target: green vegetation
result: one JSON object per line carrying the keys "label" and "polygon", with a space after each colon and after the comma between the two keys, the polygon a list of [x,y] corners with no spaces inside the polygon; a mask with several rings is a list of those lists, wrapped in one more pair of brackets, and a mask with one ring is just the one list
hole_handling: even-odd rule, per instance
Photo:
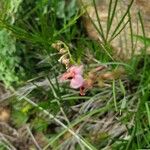
{"label": "green vegetation", "polygon": [[[94,7],[98,23],[98,27],[89,15],[87,15],[98,33],[101,41],[92,40],[87,36],[81,18],[87,12],[86,7],[83,2],[81,7],[77,6],[76,0],[32,0],[28,1],[6,0],[2,0],[0,7],[0,80],[12,94],[1,96],[0,103],[8,103],[9,108],[11,109],[10,126],[14,127],[19,134],[20,128],[24,127],[23,142],[19,144],[23,148],[26,138],[31,141],[28,145],[27,149],[57,150],[97,150],[106,149],[123,150],[150,149],[150,105],[149,101],[150,95],[150,58],[146,51],[150,46],[150,38],[145,35],[144,23],[141,12],[138,15],[142,35],[135,35],[132,31],[132,25],[130,11],[135,0],[132,0],[114,28],[114,31],[110,33],[114,20],[119,0],[114,1],[110,0],[108,8],[107,29],[105,34],[98,12],[95,0],[91,1]],[[60,83],[60,77],[66,70],[65,66],[57,61],[62,55],[52,45],[62,40],[61,48],[66,49],[70,60],[71,65],[84,65],[84,78],[88,78],[90,70],[94,69],[100,66],[105,66],[104,70],[100,71],[100,79],[98,79],[98,86],[94,84],[88,90],[82,97],[80,91],[72,88],[66,83]],[[141,42],[144,46],[141,55],[134,55],[134,46],[132,46],[133,55],[128,61],[118,60],[113,56],[114,47],[110,43],[115,39],[125,30],[126,25],[130,25],[130,32],[132,45],[135,40]],[[0,133],[0,149],[8,149],[19,148],[16,142],[10,141]],[[94,75],[99,77],[98,70]],[[36,136],[41,133],[40,139]],[[103,77],[109,74],[105,80]],[[118,70],[121,68],[123,71]]]}

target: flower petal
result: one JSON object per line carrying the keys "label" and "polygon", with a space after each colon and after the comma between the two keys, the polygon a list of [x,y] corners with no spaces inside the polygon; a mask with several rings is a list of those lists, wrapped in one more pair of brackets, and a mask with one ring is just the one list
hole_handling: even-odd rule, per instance
{"label": "flower petal", "polygon": [[62,82],[69,79],[69,78],[73,78],[74,77],[72,73],[68,72],[65,73],[60,76],[60,77],[59,81]]}
{"label": "flower petal", "polygon": [[71,80],[70,84],[71,88],[72,88],[76,89],[81,87],[83,84],[84,80],[82,76],[81,75],[77,75],[72,79]]}
{"label": "flower petal", "polygon": [[70,67],[68,71],[70,72],[74,72],[76,74],[82,75],[83,73],[83,65],[79,65],[81,66],[74,66]]}

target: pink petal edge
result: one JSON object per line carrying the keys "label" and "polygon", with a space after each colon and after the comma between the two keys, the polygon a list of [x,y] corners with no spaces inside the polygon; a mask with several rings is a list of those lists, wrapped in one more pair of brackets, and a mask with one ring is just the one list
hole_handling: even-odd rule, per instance
{"label": "pink petal edge", "polygon": [[83,65],[79,65],[81,66],[74,66],[70,67],[68,71],[71,72],[75,72],[73,73],[78,74],[82,75],[83,73]]}

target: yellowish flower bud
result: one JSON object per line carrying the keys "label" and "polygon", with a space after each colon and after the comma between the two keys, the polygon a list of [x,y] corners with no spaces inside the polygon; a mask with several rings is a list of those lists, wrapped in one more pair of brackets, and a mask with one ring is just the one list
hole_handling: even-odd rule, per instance
{"label": "yellowish flower bud", "polygon": [[64,54],[68,51],[64,48],[61,48],[59,51],[60,54]]}

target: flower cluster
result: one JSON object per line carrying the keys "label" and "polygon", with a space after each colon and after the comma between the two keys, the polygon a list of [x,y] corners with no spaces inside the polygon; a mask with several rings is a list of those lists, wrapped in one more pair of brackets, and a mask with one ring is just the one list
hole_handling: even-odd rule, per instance
{"label": "flower cluster", "polygon": [[[122,74],[124,74],[124,70],[123,68],[119,68],[116,70],[111,71],[107,71],[107,67],[105,66],[100,66],[93,69],[87,73],[87,77],[85,79],[83,76],[83,65],[77,66],[78,65],[74,65],[67,69],[67,71],[60,77],[60,81],[66,81],[66,80],[70,81],[70,87],[74,89],[80,89],[80,95],[85,95],[86,92],[96,86],[101,87],[110,86],[110,85],[105,83],[106,80],[113,80],[121,77]],[[103,71],[103,72],[100,71],[104,70]]]}
{"label": "flower cluster", "polygon": [[[69,48],[64,42],[60,41],[56,41],[56,42],[52,44],[52,47],[58,50],[58,51],[61,56],[59,60],[58,61],[63,64],[64,64],[67,70],[66,71],[66,72],[61,75],[60,80],[61,82],[68,81],[70,82],[70,87],[74,89],[80,89],[80,95],[85,95],[86,92],[96,86],[100,87],[109,86],[111,85],[105,83],[105,80],[113,80],[119,78],[120,78],[121,75],[124,74],[124,70],[123,68],[119,68],[115,70],[109,71],[108,72],[108,68],[106,66],[102,65],[90,70],[86,75],[86,78],[83,77],[83,65],[72,65],[76,63],[74,62],[70,53]],[[85,75],[85,72],[84,73]]]}

